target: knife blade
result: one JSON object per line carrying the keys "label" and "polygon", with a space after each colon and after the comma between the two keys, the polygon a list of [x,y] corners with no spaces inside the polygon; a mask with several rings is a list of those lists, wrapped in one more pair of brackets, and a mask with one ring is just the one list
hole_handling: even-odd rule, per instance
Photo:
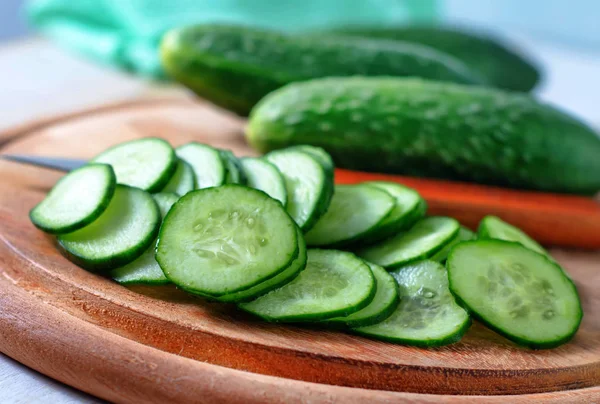
{"label": "knife blade", "polygon": [[88,163],[87,161],[82,159],[60,158],[47,157],[41,156],[23,155],[1,154],[0,158],[7,160],[29,165],[57,170],[67,172],[78,168]]}

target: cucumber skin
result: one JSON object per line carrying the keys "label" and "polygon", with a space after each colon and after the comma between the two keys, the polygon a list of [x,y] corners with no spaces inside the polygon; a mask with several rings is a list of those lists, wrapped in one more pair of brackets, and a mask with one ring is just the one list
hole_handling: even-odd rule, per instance
{"label": "cucumber skin", "polygon": [[337,166],[344,168],[478,182],[487,184],[562,193],[593,194],[600,189],[600,137],[589,127],[566,114],[547,105],[539,103],[527,95],[498,90],[424,81],[417,79],[356,77],[352,78],[329,78],[288,85],[264,98],[252,112],[246,134],[248,142],[262,152],[298,144],[310,144],[321,147],[331,154]]}
{"label": "cucumber skin", "polygon": [[[90,163],[83,167],[79,168],[79,169],[93,165],[103,165],[110,168],[110,175],[112,179],[111,183],[109,184],[109,188],[105,197],[98,206],[94,213],[84,220],[81,221],[70,226],[65,226],[57,229],[44,226],[42,222],[35,220],[35,206],[29,213],[30,221],[39,229],[49,234],[57,235],[70,233],[80,229],[90,224],[104,212],[108,206],[113,196],[116,189],[116,177],[114,171],[110,165],[98,163]],[[66,177],[62,177],[56,182],[55,186],[62,181]]]}
{"label": "cucumber skin", "polygon": [[[83,258],[68,251],[58,239],[57,244],[61,253],[72,262],[81,267],[91,272],[102,272],[123,266],[133,261],[142,255],[157,237],[158,236],[161,224],[159,208],[155,201],[151,199],[156,209],[156,216],[158,219],[154,231],[150,233],[146,240],[139,244],[135,247],[119,255],[111,257],[110,259],[98,260],[92,260]],[[135,188],[120,184],[118,186],[120,187]],[[146,192],[141,190],[139,191]]]}
{"label": "cucumber skin", "polygon": [[339,38],[334,35],[316,38],[308,36],[290,36],[278,32],[233,25],[198,25],[174,29],[166,34],[162,41],[160,49],[162,64],[168,75],[191,89],[200,96],[242,115],[246,115],[255,104],[268,93],[288,83],[326,76],[351,76],[355,75],[378,76],[384,75],[417,76],[442,81],[449,81],[470,84],[484,84],[484,80],[456,58],[423,45],[384,40],[347,38]]}
{"label": "cucumber skin", "polygon": [[[581,306],[581,300],[579,300],[580,315],[578,319],[578,326],[574,329],[572,333],[562,338],[541,343],[534,343],[512,335],[491,323],[469,307],[454,291],[452,285],[452,278],[448,275],[449,284],[449,288],[457,303],[470,314],[469,315],[483,324],[490,329],[509,340],[527,348],[534,349],[549,349],[557,347],[568,342],[574,337],[578,330],[583,316],[583,310]],[[480,243],[485,242],[509,244],[517,245],[523,248],[527,248],[517,242],[513,242],[495,239],[487,239],[485,240],[477,240],[467,241],[460,243]],[[530,251],[543,257],[552,265],[561,271],[572,285],[578,295],[577,289],[575,284],[570,277],[566,275],[564,270],[554,261],[542,254],[529,250]],[[446,264],[449,271],[449,265],[454,249],[449,254]]]}
{"label": "cucumber skin", "polygon": [[502,43],[503,41],[488,34],[455,27],[415,26],[410,26],[385,28],[367,27],[351,27],[339,29],[331,32],[339,35],[407,41],[426,45],[455,57],[481,74],[494,86],[510,90],[526,92],[532,90],[540,80],[541,74],[538,68],[509,44]]}

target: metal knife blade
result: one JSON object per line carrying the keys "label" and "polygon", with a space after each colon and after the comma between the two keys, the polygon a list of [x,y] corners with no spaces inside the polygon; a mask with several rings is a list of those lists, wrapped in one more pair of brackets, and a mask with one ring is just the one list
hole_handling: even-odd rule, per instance
{"label": "metal knife blade", "polygon": [[7,160],[30,165],[68,172],[87,164],[86,160],[79,159],[61,158],[46,157],[42,156],[20,155],[1,154],[0,158]]}

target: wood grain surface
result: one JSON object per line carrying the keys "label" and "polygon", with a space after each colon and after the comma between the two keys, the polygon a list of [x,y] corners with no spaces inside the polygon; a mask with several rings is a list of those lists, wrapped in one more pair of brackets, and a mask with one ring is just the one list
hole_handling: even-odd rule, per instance
{"label": "wood grain surface", "polygon": [[[581,329],[572,342],[554,350],[533,351],[518,347],[476,323],[460,343],[437,349],[422,349],[369,340],[344,333],[297,326],[268,324],[237,311],[231,305],[212,303],[187,295],[173,287],[122,287],[103,277],[82,270],[62,257],[54,246],[54,240],[35,229],[26,217],[30,208],[41,199],[60,174],[51,171],[0,161],[0,308],[0,351],[50,376],[108,400],[120,402],[359,402],[364,401],[391,402],[403,399],[418,402],[592,402],[600,399],[600,316],[594,315],[600,308],[600,252],[553,250],[554,256],[569,270],[582,296],[585,315]],[[167,137],[175,146],[193,139],[232,149],[238,154],[250,153],[241,136],[243,121],[205,105],[179,101],[128,104],[63,118],[13,131],[0,152],[37,154],[52,156],[90,157],[108,146],[129,139],[151,136]]]}

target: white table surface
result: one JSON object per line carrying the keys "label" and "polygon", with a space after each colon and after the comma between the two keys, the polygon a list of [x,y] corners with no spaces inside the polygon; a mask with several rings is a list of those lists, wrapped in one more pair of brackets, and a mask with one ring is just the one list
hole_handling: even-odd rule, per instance
{"label": "white table surface", "polygon": [[[148,81],[91,62],[61,50],[43,39],[31,38],[0,46],[0,130],[31,120],[59,113],[83,109],[106,103],[138,98],[164,95],[185,94],[184,90],[172,87],[159,86]],[[600,124],[600,53],[562,48],[526,37],[515,37],[525,49],[532,53],[545,69],[545,79],[537,92],[539,97],[572,112],[592,124]],[[82,403],[97,403],[101,401],[46,377],[0,354],[0,404],[27,403],[48,403],[59,404]]]}

